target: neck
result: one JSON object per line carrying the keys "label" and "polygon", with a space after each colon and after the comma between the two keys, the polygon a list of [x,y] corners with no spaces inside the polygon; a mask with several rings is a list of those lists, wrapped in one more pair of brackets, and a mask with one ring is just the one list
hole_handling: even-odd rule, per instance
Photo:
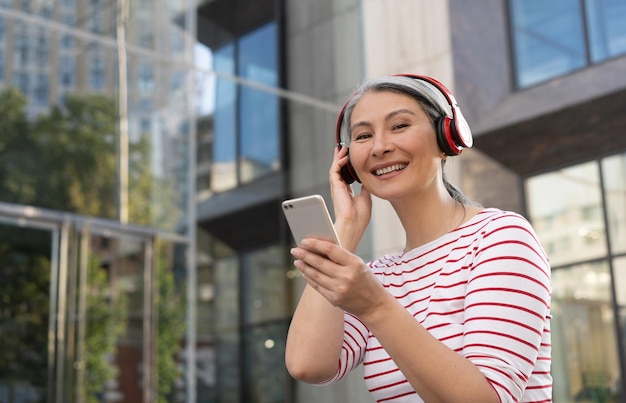
{"label": "neck", "polygon": [[455,200],[446,192],[442,195],[438,194],[437,196],[430,199],[421,199],[417,201],[402,203],[391,203],[398,215],[406,233],[406,238],[405,251],[411,250],[434,240],[455,229],[465,220],[466,212],[466,207],[459,202]]}

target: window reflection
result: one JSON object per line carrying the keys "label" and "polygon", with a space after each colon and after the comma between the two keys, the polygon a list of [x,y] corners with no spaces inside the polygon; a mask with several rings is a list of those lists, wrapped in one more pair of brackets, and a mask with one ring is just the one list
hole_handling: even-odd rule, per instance
{"label": "window reflection", "polygon": [[50,286],[55,276],[51,256],[52,235],[47,231],[14,227],[0,224],[0,401],[5,402],[21,400],[26,401],[45,401],[47,392],[53,386],[47,370],[53,365],[54,353],[52,349],[55,341],[47,339],[50,333],[54,334],[54,327],[49,327],[51,300]]}
{"label": "window reflection", "polygon": [[104,394],[115,394],[122,397],[124,401],[141,401],[143,394],[141,385],[143,380],[142,374],[136,370],[144,364],[143,346],[144,342],[143,322],[144,308],[144,246],[142,242],[129,238],[123,239],[94,236],[91,240],[87,269],[83,276],[77,318],[85,318],[77,322],[78,361],[83,365],[78,366],[76,377],[78,393],[84,399],[91,401]]}
{"label": "window reflection", "polygon": [[215,262],[215,282],[220,285],[215,294],[215,306],[220,308],[214,312],[215,318],[215,354],[217,372],[216,387],[216,393],[219,401],[239,401],[240,379],[240,338],[239,317],[240,305],[238,260],[236,256],[220,259]]}
{"label": "window reflection", "polygon": [[245,392],[245,401],[263,403],[286,402],[285,392],[288,388],[289,378],[284,366],[285,340],[288,325],[286,320],[247,329],[244,334],[244,366],[246,385]]}
{"label": "window reflection", "polygon": [[283,247],[274,246],[245,254],[242,260],[243,293],[246,297],[243,308],[244,338],[244,380],[247,386],[245,400],[270,403],[282,400],[289,381],[287,373],[284,368],[284,347],[289,315],[287,311],[287,280]]}
{"label": "window reflection", "polygon": [[[214,114],[213,118],[214,130],[210,182],[210,191],[221,192],[253,180],[280,169],[280,138],[279,97],[262,89],[238,82],[218,75],[215,91]],[[202,59],[212,60],[214,71],[232,76],[238,76],[251,82],[271,87],[278,86],[278,54],[276,24],[271,22],[239,38],[220,45],[212,54],[201,54]],[[203,53],[210,53],[207,47]]]}
{"label": "window reflection", "polygon": [[274,246],[269,248],[245,254],[242,262],[243,278],[243,291],[246,296],[244,311],[244,324],[258,324],[273,320],[281,320],[289,316],[285,302],[287,298],[286,291],[287,281],[283,251],[282,247]]}
{"label": "window reflection", "polygon": [[529,86],[583,67],[590,63],[596,63],[623,54],[626,50],[626,26],[623,22],[626,17],[626,2],[619,0],[556,0],[547,2],[540,0],[510,0],[511,23],[517,73],[517,84],[521,87]]}
{"label": "window reflection", "polygon": [[[241,182],[248,182],[269,172],[280,169],[279,158],[279,100],[276,95],[252,88],[242,86],[240,97],[240,108],[239,115],[241,151],[240,162],[241,168]],[[276,23],[271,23],[243,37],[240,41],[238,68],[239,74],[244,78],[269,86],[277,86],[278,82],[276,34]]]}
{"label": "window reflection", "polygon": [[539,235],[553,267],[572,262],[606,256],[607,250],[602,210],[598,168],[596,162],[592,162],[534,177],[527,181],[527,188],[529,212],[532,221]]}
{"label": "window reflection", "polygon": [[613,269],[615,278],[616,296],[617,303],[620,309],[626,309],[626,257],[622,257],[620,258],[614,259],[614,265]]}
{"label": "window reflection", "polygon": [[626,19],[626,2],[619,0],[586,0],[585,5],[587,12],[587,27],[589,35],[592,62],[597,62],[626,52],[626,24],[623,23]]}
{"label": "window reflection", "polygon": [[518,71],[518,84],[523,87],[576,69],[585,65],[586,59],[580,6],[578,0],[558,0],[546,2],[542,0],[511,0],[511,12],[516,60]]}
{"label": "window reflection", "polygon": [[[617,297],[616,295],[619,315],[619,329],[621,330],[622,346],[626,345],[626,256],[613,259],[613,267],[617,292]],[[623,360],[626,360],[626,351],[622,351]]]}
{"label": "window reflection", "polygon": [[615,332],[613,308],[610,299],[610,276],[606,262],[578,265],[553,271],[552,320],[552,331],[554,391],[554,401],[618,401],[621,393],[620,382],[620,373]]}
{"label": "window reflection", "polygon": [[[531,178],[526,182],[528,212],[552,264],[552,310],[553,316],[552,329],[554,401],[621,401],[623,395],[616,328],[622,329],[622,338],[626,329],[626,257],[613,257],[625,252],[626,204],[626,156],[622,154],[582,164]],[[613,301],[613,289],[616,293],[617,315]],[[607,230],[611,240],[611,249],[607,244]],[[605,228],[605,219],[609,227]],[[613,264],[611,272],[609,262]],[[619,318],[620,324],[614,323]]]}
{"label": "window reflection", "polygon": [[606,197],[608,229],[611,241],[611,249],[614,254],[626,252],[626,154],[616,155],[603,160],[602,165]]}
{"label": "window reflection", "polygon": [[[218,79],[216,87],[214,123],[214,138],[211,183],[212,190],[217,192],[233,188],[237,182],[236,154],[237,150],[236,129],[236,96],[237,86],[234,82],[224,79]],[[234,46],[231,44],[224,47],[214,54],[215,68],[217,71],[234,74]]]}

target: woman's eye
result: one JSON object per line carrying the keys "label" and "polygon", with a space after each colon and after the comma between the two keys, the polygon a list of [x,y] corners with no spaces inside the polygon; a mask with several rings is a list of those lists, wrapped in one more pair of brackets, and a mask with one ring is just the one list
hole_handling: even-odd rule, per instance
{"label": "woman's eye", "polygon": [[357,134],[353,137],[353,141],[365,140],[366,139],[372,136],[368,133],[359,133],[361,134]]}
{"label": "woman's eye", "polygon": [[399,130],[409,126],[409,124],[405,123],[399,123],[393,126],[393,130]]}

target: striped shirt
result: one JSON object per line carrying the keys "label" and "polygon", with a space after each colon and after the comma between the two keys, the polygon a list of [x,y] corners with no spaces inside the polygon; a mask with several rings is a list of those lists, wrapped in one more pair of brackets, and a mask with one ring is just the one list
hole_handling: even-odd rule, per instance
{"label": "striped shirt", "polygon": [[[388,291],[433,335],[450,348],[467,358],[479,369],[496,392],[501,402],[551,402],[552,391],[550,329],[550,269],[548,260],[530,224],[521,215],[496,209],[485,209],[458,228],[434,241],[413,250],[383,257],[370,263],[370,267]],[[325,383],[335,382],[344,378],[349,371],[363,363],[366,386],[377,402],[423,402],[378,341],[357,317],[346,313],[343,348],[336,375]]]}

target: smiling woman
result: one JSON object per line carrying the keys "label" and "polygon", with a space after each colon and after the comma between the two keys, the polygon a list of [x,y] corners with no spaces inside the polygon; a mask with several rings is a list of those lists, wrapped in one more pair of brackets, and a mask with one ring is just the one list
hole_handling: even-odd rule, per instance
{"label": "smiling woman", "polygon": [[[448,401],[481,402],[550,402],[552,392],[550,337],[550,265],[529,221],[514,212],[482,207],[471,201],[443,177],[445,160],[472,145],[471,132],[452,94],[434,78],[414,75],[396,75],[371,80],[361,85],[341,110],[337,124],[337,148],[329,173],[336,228],[342,246],[318,239],[307,239],[291,251],[307,283],[289,330],[286,353],[286,366],[294,378],[321,385],[339,381],[360,364],[364,364],[366,386],[377,401],[394,402]],[[371,218],[372,195],[390,202],[407,233],[404,250],[364,263],[354,252]],[[355,195],[349,183],[361,182],[361,192]],[[351,139],[345,148],[344,137]],[[342,136],[342,128],[350,135]]]}

